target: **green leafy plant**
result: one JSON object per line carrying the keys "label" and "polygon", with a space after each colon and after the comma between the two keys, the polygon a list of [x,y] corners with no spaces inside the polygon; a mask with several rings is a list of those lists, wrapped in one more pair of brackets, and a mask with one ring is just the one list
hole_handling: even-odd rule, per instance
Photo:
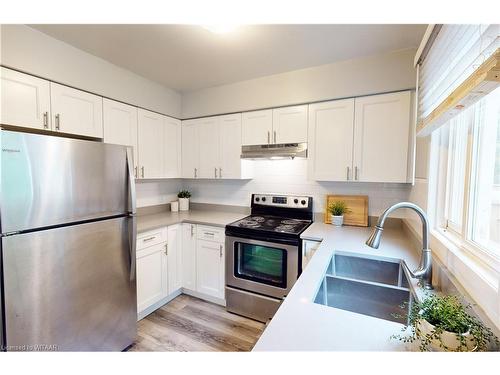
{"label": "green leafy plant", "polygon": [[187,190],[182,190],[178,192],[177,197],[180,198],[190,198],[191,196],[191,192]]}
{"label": "green leafy plant", "polygon": [[[481,351],[488,350],[488,345],[494,341],[497,346],[499,343],[498,339],[489,328],[485,326],[481,321],[466,311],[471,308],[471,304],[463,304],[457,296],[451,295],[440,296],[435,294],[430,294],[421,302],[414,301],[409,314],[408,321],[408,325],[403,328],[403,331],[407,331],[410,327],[410,333],[405,335],[393,335],[392,338],[407,342],[420,341],[419,349],[422,351],[430,351],[432,342],[438,342],[440,347],[448,351],[469,351],[470,349],[467,344],[468,337],[464,334],[469,334],[475,346],[474,350]],[[459,345],[455,348],[450,348],[443,342],[442,335],[446,331],[455,334]],[[423,318],[434,327],[430,332],[426,333],[421,330],[420,322]]]}
{"label": "green leafy plant", "polygon": [[338,200],[340,201],[334,201],[329,204],[327,209],[330,214],[336,216],[340,216],[345,214],[346,213],[350,212],[349,208],[347,206],[345,201],[344,201]]}

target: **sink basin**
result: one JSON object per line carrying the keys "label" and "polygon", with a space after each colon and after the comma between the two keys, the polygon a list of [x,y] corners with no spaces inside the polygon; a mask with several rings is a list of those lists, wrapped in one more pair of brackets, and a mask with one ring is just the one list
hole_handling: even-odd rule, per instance
{"label": "sink basin", "polygon": [[315,299],[315,303],[395,322],[406,324],[413,296],[409,289],[409,284],[400,262],[393,262],[382,260],[355,257],[335,254],[332,259]]}

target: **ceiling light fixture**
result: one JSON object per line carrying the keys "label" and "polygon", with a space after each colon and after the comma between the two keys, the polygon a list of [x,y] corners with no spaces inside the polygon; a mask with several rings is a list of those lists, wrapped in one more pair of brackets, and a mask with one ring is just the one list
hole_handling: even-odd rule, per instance
{"label": "ceiling light fixture", "polygon": [[202,25],[202,27],[211,32],[217,34],[225,34],[233,31],[237,29],[239,26],[234,24],[218,24],[214,25]]}

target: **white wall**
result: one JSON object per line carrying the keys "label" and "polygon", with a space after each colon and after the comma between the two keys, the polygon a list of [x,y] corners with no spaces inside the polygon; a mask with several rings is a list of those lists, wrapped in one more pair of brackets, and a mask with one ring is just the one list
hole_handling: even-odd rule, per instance
{"label": "white wall", "polygon": [[168,115],[180,118],[181,112],[181,95],[175,91],[115,65],[24,25],[0,25],[1,45],[0,63],[6,66],[81,89]]}
{"label": "white wall", "polygon": [[155,206],[156,205],[168,203],[177,199],[177,192],[183,188],[182,180],[178,179],[173,179],[171,180],[140,181],[136,182],[136,194],[137,198],[136,201],[137,207]]}
{"label": "white wall", "polygon": [[378,215],[389,205],[403,200],[407,200],[410,189],[410,185],[402,184],[327,182],[307,181],[307,159],[296,159],[294,160],[261,160],[255,161],[255,178],[251,180],[184,180],[184,187],[193,192],[191,200],[195,202],[249,206],[252,193],[301,194],[314,197],[314,212],[324,212],[326,194],[360,194],[369,196],[369,215]]}
{"label": "white wall", "polygon": [[415,87],[416,74],[413,64],[415,49],[407,49],[365,58],[333,63],[259,78],[205,89],[183,94],[182,101],[182,118],[187,118],[263,108],[362,95],[406,89]]}

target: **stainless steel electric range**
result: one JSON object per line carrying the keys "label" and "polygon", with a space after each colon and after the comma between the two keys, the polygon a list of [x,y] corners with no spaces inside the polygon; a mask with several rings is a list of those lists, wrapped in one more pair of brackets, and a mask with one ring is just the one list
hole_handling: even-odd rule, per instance
{"label": "stainless steel electric range", "polygon": [[227,225],[225,230],[226,236],[226,309],[231,312],[261,321],[266,322],[272,317],[300,275],[302,268],[302,242],[299,235],[313,222],[313,204],[312,197],[259,194],[252,194],[251,215]]}

